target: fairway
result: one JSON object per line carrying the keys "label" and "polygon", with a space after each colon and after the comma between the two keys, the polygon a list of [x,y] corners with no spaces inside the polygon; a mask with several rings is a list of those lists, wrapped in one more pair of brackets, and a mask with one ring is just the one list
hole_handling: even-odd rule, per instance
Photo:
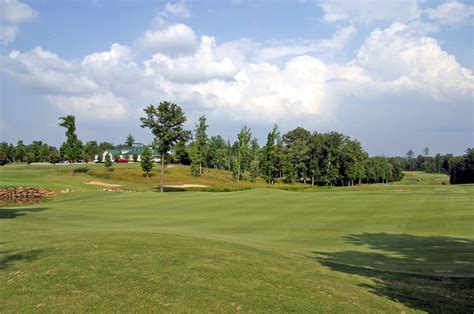
{"label": "fairway", "polygon": [[[390,312],[443,311],[472,312],[474,279],[474,185],[442,185],[443,176],[411,173],[400,183],[329,189],[320,188],[299,192],[263,188],[231,192],[121,193],[97,191],[97,187],[81,184],[91,176],[47,172],[38,166],[30,169],[31,176],[13,168],[1,170],[3,185],[29,184],[39,186],[81,188],[81,192],[60,194],[54,199],[32,206],[0,208],[0,295],[2,312],[123,311],[220,312]],[[48,176],[57,176],[55,182],[47,182]]]}

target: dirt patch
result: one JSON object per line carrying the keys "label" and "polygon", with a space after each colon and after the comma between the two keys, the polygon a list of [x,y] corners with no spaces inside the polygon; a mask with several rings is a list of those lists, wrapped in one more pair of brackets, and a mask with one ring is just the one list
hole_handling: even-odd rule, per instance
{"label": "dirt patch", "polygon": [[398,189],[394,190],[391,191],[395,192],[410,192],[410,190],[406,189]]}
{"label": "dirt patch", "polygon": [[113,184],[97,181],[87,181],[89,182],[84,182],[85,184],[101,186],[106,187],[118,187],[122,186],[118,184]]}
{"label": "dirt patch", "polygon": [[193,184],[182,184],[180,185],[165,185],[165,188],[204,188],[209,187],[205,185]]}

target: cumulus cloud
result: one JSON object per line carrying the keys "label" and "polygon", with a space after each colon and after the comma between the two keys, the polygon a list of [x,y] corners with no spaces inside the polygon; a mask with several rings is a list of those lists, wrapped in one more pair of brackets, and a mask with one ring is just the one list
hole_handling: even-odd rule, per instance
{"label": "cumulus cloud", "polygon": [[190,12],[187,4],[183,1],[178,1],[180,2],[172,3],[166,3],[164,10],[164,12],[178,16],[186,18],[190,17]]}
{"label": "cumulus cloud", "polygon": [[154,55],[151,60],[144,61],[147,75],[162,75],[167,79],[173,81],[187,83],[194,83],[211,80],[228,80],[232,78],[236,72],[236,69],[229,58],[224,58],[217,60],[215,56],[215,39],[207,36],[203,36],[198,50],[191,56],[187,56],[172,58],[160,53]]}
{"label": "cumulus cloud", "polygon": [[62,59],[57,55],[38,46],[27,52],[22,52],[15,50],[11,51],[8,56],[1,56],[0,63],[3,70],[22,83],[43,92],[47,93],[51,92],[55,93],[78,94],[97,90],[97,84],[83,75],[80,70],[80,66],[73,62],[69,62]]}
{"label": "cumulus cloud", "polygon": [[320,6],[324,12],[323,21],[330,22],[349,21],[353,23],[361,23],[365,24],[377,21],[402,22],[406,22],[418,19],[421,13],[421,11],[416,0],[381,1],[379,0],[352,0],[348,1],[344,0],[322,0]]}
{"label": "cumulus cloud", "polygon": [[16,0],[0,0],[0,42],[5,46],[15,40],[17,32],[19,31],[19,26],[23,23],[32,20],[39,14],[26,4],[23,3]]}
{"label": "cumulus cloud", "polygon": [[457,1],[450,1],[441,4],[435,8],[430,8],[426,10],[428,18],[444,24],[452,25],[467,24],[471,23],[472,26],[474,14],[474,6]]}
{"label": "cumulus cloud", "polygon": [[180,55],[192,53],[196,48],[198,46],[197,37],[194,31],[187,25],[179,23],[177,24],[166,25],[160,29],[154,30],[148,30],[137,39],[135,46],[139,49],[152,52],[159,52],[168,55]]}
{"label": "cumulus cloud", "polygon": [[[184,24],[169,25],[155,38],[156,52],[142,63],[137,63],[133,47],[114,43],[108,51],[92,53],[79,61],[62,60],[58,55],[38,47],[26,52],[13,51],[1,59],[1,68],[21,82],[35,88],[48,96],[50,102],[64,111],[71,111],[89,119],[121,119],[137,112],[146,104],[166,99],[182,104],[187,113],[204,112],[221,119],[260,124],[295,120],[328,121],[337,117],[338,108],[349,103],[363,102],[375,104],[388,98],[408,100],[413,103],[422,98],[433,102],[447,104],[454,100],[464,102],[472,101],[474,82],[472,71],[461,66],[454,57],[443,50],[437,40],[414,30],[414,23],[394,23],[389,27],[372,31],[349,63],[328,63],[313,55],[307,55],[312,51],[339,49],[356,30],[351,26],[339,29],[331,38],[313,43],[297,43],[289,49],[264,42],[260,43],[245,39],[219,44],[211,37],[203,35],[198,43],[194,31]],[[179,42],[183,32],[173,30],[181,29],[192,35],[196,47],[184,54],[182,49],[167,51],[162,43]],[[290,56],[283,64],[274,64],[273,57]]]}
{"label": "cumulus cloud", "polygon": [[123,99],[117,97],[110,93],[98,94],[86,97],[80,96],[48,96],[48,99],[59,108],[63,110],[74,114],[82,118],[90,120],[123,120],[127,115],[125,107],[126,107],[125,102]]}
{"label": "cumulus cloud", "polygon": [[357,52],[357,57],[352,63],[360,67],[376,82],[384,82],[386,87],[407,88],[432,97],[437,100],[444,100],[469,97],[474,89],[474,77],[471,70],[464,68],[456,61],[455,57],[442,50],[438,42],[430,37],[415,35],[406,24],[395,23],[383,30],[377,29],[372,32],[369,37]]}

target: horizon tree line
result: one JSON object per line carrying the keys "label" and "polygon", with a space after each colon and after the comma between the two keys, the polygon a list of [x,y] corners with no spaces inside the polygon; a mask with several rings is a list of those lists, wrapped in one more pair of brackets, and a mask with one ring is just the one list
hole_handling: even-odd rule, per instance
{"label": "horizon tree line", "polygon": [[[418,156],[410,149],[404,157],[369,156],[358,141],[338,132],[320,133],[298,127],[282,135],[276,124],[268,134],[265,145],[260,147],[257,139],[252,136],[251,129],[246,126],[242,127],[233,143],[219,135],[208,136],[207,131],[209,126],[205,115],[199,117],[193,131],[185,130],[186,115],[178,105],[164,101],[157,106],[149,105],[144,110],[145,116],[140,118],[141,128],[149,128],[154,136],[152,147],[160,153],[161,171],[163,175],[165,162],[174,162],[190,166],[191,175],[201,176],[206,168],[224,169],[231,172],[235,180],[249,179],[254,182],[259,176],[271,184],[275,184],[277,180],[289,183],[300,182],[304,184],[334,186],[350,186],[363,183],[384,183],[402,180],[403,171],[420,171],[444,173],[450,175],[452,183],[462,183],[473,182],[473,149],[468,149],[466,155],[454,157],[452,154],[429,156],[429,148],[424,148]],[[72,162],[81,160],[88,162],[96,155],[101,156],[103,152],[117,147],[132,146],[136,139],[129,133],[123,145],[116,146],[107,142],[88,141],[85,145],[77,137],[74,115],[68,115],[60,118],[58,125],[65,128],[66,141],[61,145],[59,150],[40,141],[34,141],[29,146],[19,140],[16,146],[4,142],[0,143],[0,165],[12,162],[46,162],[56,163],[62,160]],[[149,162],[142,163],[142,167],[148,176],[154,166],[151,157]],[[162,175],[160,186],[162,191],[164,184]]]}

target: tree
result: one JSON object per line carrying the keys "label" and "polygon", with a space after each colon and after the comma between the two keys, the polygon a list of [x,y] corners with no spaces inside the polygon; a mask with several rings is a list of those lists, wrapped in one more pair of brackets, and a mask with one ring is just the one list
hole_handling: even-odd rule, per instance
{"label": "tree", "polygon": [[75,120],[75,116],[71,115],[67,115],[66,117],[60,117],[59,126],[66,128],[66,133],[67,141],[62,144],[60,150],[65,159],[71,162],[76,161],[80,159],[82,155],[82,142],[77,138],[76,131]]}
{"label": "tree", "polygon": [[100,150],[104,152],[110,150],[114,149],[114,145],[112,143],[106,142],[103,142],[99,143],[99,146]]}
{"label": "tree", "polygon": [[270,184],[274,184],[275,178],[277,174],[277,149],[278,151],[277,145],[278,127],[279,126],[275,125],[269,134],[268,132],[266,145],[263,148],[262,157],[262,161],[261,166],[264,179]]}
{"label": "tree", "polygon": [[406,155],[407,155],[407,157],[409,164],[409,171],[412,171],[412,160],[415,154],[414,153],[412,150],[409,150]]}
{"label": "tree", "polygon": [[252,183],[253,182],[255,182],[257,177],[260,173],[260,148],[257,139],[254,138],[251,142],[250,145],[250,157],[249,170]]}
{"label": "tree", "polygon": [[285,181],[291,183],[300,179],[305,182],[308,174],[309,154],[310,148],[309,144],[311,136],[311,133],[302,127],[299,127],[287,133],[282,137],[283,145],[285,172]]}
{"label": "tree", "polygon": [[60,160],[60,155],[58,150],[56,149],[49,152],[49,161],[51,164],[55,164],[59,162]]}
{"label": "tree", "polygon": [[183,125],[186,121],[186,118],[181,108],[176,104],[165,101],[160,103],[157,107],[150,105],[143,110],[147,116],[140,118],[142,128],[149,128],[157,141],[157,149],[161,156],[161,174],[160,191],[164,192],[164,160],[169,151],[182,136],[183,130]]}
{"label": "tree", "polygon": [[199,165],[199,175],[203,174],[202,173],[203,163],[207,160],[208,146],[208,137],[206,133],[208,126],[206,123],[206,118],[204,114],[203,116],[199,117],[199,121],[198,124],[195,124],[194,147],[195,151],[193,155],[194,158],[191,159],[191,164],[195,163]]}
{"label": "tree", "polygon": [[224,169],[228,160],[229,155],[227,143],[225,141],[220,135],[216,135],[211,137],[209,141],[207,159],[206,163],[211,167],[220,169]]}
{"label": "tree", "polygon": [[474,148],[468,148],[465,155],[460,157],[452,158],[450,168],[450,184],[461,184],[474,183]]}
{"label": "tree", "polygon": [[135,139],[133,135],[132,134],[128,134],[128,135],[125,142],[126,145],[131,147],[135,141]]}
{"label": "tree", "polygon": [[147,148],[145,148],[141,156],[141,160],[140,163],[142,170],[146,173],[146,177],[149,178],[149,174],[152,170],[153,166],[154,166],[151,153],[149,149]]}
{"label": "tree", "polygon": [[137,162],[138,160],[138,154],[134,153],[132,156],[133,162]]}
{"label": "tree", "polygon": [[9,163],[9,160],[6,152],[2,151],[0,151],[0,166],[3,166]]}
{"label": "tree", "polygon": [[98,156],[101,150],[99,146],[96,141],[88,141],[84,146],[84,157],[88,156],[89,161],[94,159],[97,154]]}
{"label": "tree", "polygon": [[107,172],[110,172],[110,169],[113,165],[110,154],[108,152],[105,156],[105,162],[104,166],[106,167]]}
{"label": "tree", "polygon": [[187,142],[192,139],[192,134],[189,130],[184,130],[181,137],[180,138],[174,148],[174,159],[178,161],[180,165],[181,164],[189,164],[190,162],[189,158],[190,160],[189,152],[187,146]]}
{"label": "tree", "polygon": [[25,156],[26,152],[26,147],[23,143],[23,141],[19,140],[15,149],[15,160],[18,161],[24,161]]}
{"label": "tree", "polygon": [[243,172],[248,168],[250,161],[250,148],[249,146],[251,138],[251,130],[245,126],[241,130],[238,135],[238,140],[236,143],[236,148],[234,161],[235,165],[234,168],[236,172],[235,175],[237,181],[239,181]]}
{"label": "tree", "polygon": [[116,154],[113,156],[113,160],[116,164],[120,158],[120,155]]}
{"label": "tree", "polygon": [[30,163],[34,162],[34,158],[35,158],[33,153],[30,151],[28,151],[25,156],[25,162],[26,160],[27,164],[32,164]]}

